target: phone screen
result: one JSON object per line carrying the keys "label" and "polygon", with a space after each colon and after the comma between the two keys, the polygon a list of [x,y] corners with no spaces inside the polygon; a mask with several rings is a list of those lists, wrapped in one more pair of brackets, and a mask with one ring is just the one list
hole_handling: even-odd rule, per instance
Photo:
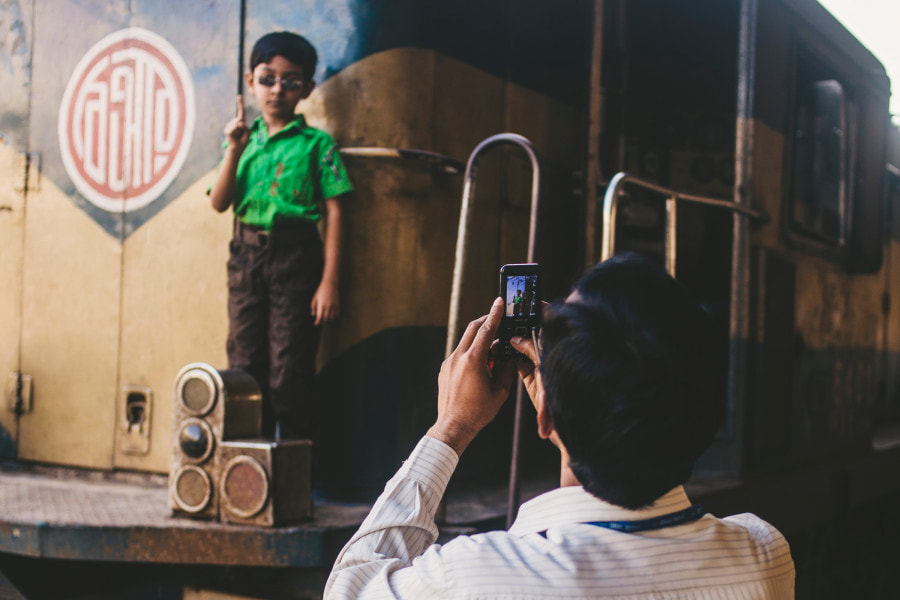
{"label": "phone screen", "polygon": [[541,282],[539,265],[534,262],[524,264],[507,264],[500,268],[499,294],[503,298],[505,306],[499,334],[500,339],[507,340],[513,336],[521,336],[526,337],[531,334],[531,329],[539,325],[541,308]]}
{"label": "phone screen", "polygon": [[536,304],[537,294],[538,274],[530,275],[506,275],[506,295],[505,299],[506,305],[505,316],[517,318],[528,318],[537,316],[537,309]]}

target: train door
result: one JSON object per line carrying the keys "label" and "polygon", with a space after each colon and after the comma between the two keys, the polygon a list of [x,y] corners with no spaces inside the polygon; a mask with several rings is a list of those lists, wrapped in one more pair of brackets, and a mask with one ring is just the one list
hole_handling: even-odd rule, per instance
{"label": "train door", "polygon": [[[21,370],[33,380],[33,400],[31,411],[20,418],[19,455],[23,459],[98,468],[111,468],[114,406],[109,399],[115,396],[122,256],[120,239],[107,234],[105,227],[122,230],[121,214],[96,210],[78,193],[65,173],[57,129],[59,107],[70,74],[74,72],[84,49],[80,44],[128,26],[128,1],[95,0],[81,4],[36,2],[34,6],[33,50],[29,149],[41,159],[42,180],[40,188],[29,191],[24,227],[25,234],[21,326]],[[96,177],[106,176],[97,137],[83,148],[95,160],[81,163]]]}
{"label": "train door", "polygon": [[[228,39],[236,39],[238,4],[231,2],[182,3],[175,0],[69,0],[34,3],[28,148],[33,162],[40,160],[41,184],[28,192],[23,231],[20,370],[33,380],[32,409],[19,418],[18,454],[21,459],[105,469],[121,466],[165,470],[169,430],[164,426],[150,427],[152,396],[168,400],[181,349],[190,347],[191,330],[204,324],[194,317],[171,339],[143,335],[149,330],[174,331],[163,318],[183,316],[171,307],[192,304],[180,300],[168,275],[177,271],[195,224],[183,222],[152,234],[147,224],[170,209],[187,190],[206,186],[198,180],[213,169],[218,158],[222,123],[202,128],[200,143],[194,136],[197,107],[220,108],[214,96],[233,107],[234,60]],[[154,451],[151,458],[151,432],[161,434]],[[204,84],[203,96],[193,96],[197,80]],[[155,417],[165,419],[169,411],[161,410]],[[201,191],[191,196],[204,204]]]}
{"label": "train door", "polygon": [[226,121],[234,115],[241,2],[222,0],[207,2],[185,2],[181,0],[130,0],[130,27],[140,32],[153,47],[150,51],[162,53],[173,75],[155,85],[166,97],[155,106],[156,118],[168,124],[160,134],[152,133],[141,138],[152,149],[144,162],[178,158],[176,148],[182,148],[183,164],[171,163],[169,186],[149,194],[134,185],[126,189],[122,239],[121,324],[119,334],[119,360],[115,407],[113,468],[167,472],[169,463],[173,388],[176,375],[185,364],[200,361],[226,366],[225,348],[227,303],[226,261],[232,225],[230,213],[219,214],[211,209],[206,193],[221,155],[222,131]]}
{"label": "train door", "polygon": [[28,399],[27,380],[23,383],[19,367],[19,336],[21,320],[23,244],[25,203],[27,192],[26,178],[29,165],[27,150],[27,128],[30,49],[31,3],[14,3],[0,5],[0,23],[4,24],[0,37],[0,85],[4,91],[3,110],[0,115],[0,212],[0,292],[0,375],[3,379],[4,393],[0,400],[0,457],[14,457],[16,453],[17,415],[23,408],[22,401]]}

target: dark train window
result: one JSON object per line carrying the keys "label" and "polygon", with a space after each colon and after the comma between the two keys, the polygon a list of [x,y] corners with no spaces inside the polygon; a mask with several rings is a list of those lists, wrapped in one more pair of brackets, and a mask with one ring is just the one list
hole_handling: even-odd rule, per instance
{"label": "dark train window", "polygon": [[856,108],[843,84],[801,59],[798,63],[792,133],[792,162],[790,174],[790,222],[792,230],[833,245],[846,246],[849,236],[853,186],[848,184],[854,180],[856,137]]}

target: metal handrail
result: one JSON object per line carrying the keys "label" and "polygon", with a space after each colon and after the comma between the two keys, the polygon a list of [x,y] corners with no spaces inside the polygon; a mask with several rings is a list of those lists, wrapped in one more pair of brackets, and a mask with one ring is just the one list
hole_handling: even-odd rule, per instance
{"label": "metal handrail", "polygon": [[450,156],[434,152],[415,149],[383,147],[342,147],[340,151],[341,156],[356,157],[397,158],[432,163],[438,165],[446,172],[454,174],[461,173],[465,165],[462,161]]}
{"label": "metal handrail", "polygon": [[526,138],[520,135],[511,133],[500,133],[487,138],[477,145],[471,154],[467,162],[464,179],[463,195],[456,246],[445,352],[445,358],[451,354],[455,346],[457,333],[459,328],[459,311],[463,282],[463,277],[471,216],[470,209],[471,201],[474,191],[477,166],[481,153],[494,146],[509,143],[517,145],[524,149],[530,159],[533,173],[527,262],[534,262],[534,253],[537,213],[539,198],[540,174],[539,160],[533,144]]}
{"label": "metal handrail", "polygon": [[[532,183],[527,262],[534,262],[535,242],[539,200],[540,178],[540,167],[538,155],[532,143],[526,138],[520,135],[511,133],[500,133],[487,138],[477,145],[469,157],[466,167],[462,202],[456,248],[445,351],[445,359],[451,354],[455,346],[457,333],[459,329],[459,310],[460,306],[469,227],[471,218],[470,206],[474,188],[478,160],[483,152],[494,146],[502,144],[514,144],[522,148],[528,156],[532,166]],[[519,479],[518,470],[523,400],[523,387],[520,381],[517,386],[507,512],[507,527],[511,524],[518,506],[519,488]]]}
{"label": "metal handrail", "polygon": [[601,253],[601,261],[613,256],[615,249],[615,229],[619,199],[622,195],[621,188],[627,183],[658,193],[666,198],[666,269],[674,278],[677,251],[676,244],[677,212],[677,204],[679,200],[728,210],[759,222],[768,222],[770,217],[764,212],[748,208],[730,201],[681,192],[620,172],[611,179],[604,196],[604,211]]}

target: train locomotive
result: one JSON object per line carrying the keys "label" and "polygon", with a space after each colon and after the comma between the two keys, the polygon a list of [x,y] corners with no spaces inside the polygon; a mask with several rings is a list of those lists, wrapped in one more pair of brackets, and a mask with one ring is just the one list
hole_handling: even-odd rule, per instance
{"label": "train locomotive", "polygon": [[[232,221],[211,211],[206,194],[221,155],[222,127],[234,110],[235,85],[247,60],[239,49],[270,30],[289,29],[305,34],[320,52],[317,89],[298,109],[339,143],[357,192],[347,201],[341,319],[323,329],[316,388],[322,431],[312,447],[313,521],[275,528],[210,522],[137,524],[48,517],[37,499],[26,516],[10,494],[0,504],[0,586],[55,598],[47,571],[74,580],[115,571],[116,592],[138,588],[187,599],[217,588],[264,596],[316,597],[338,547],[435,415],[436,378],[446,341],[465,160],[481,141],[503,131],[522,135],[540,155],[541,207],[536,219],[535,258],[543,266],[545,297],[561,296],[587,265],[622,249],[656,256],[704,303],[720,324],[722,352],[729,356],[726,424],[694,474],[693,493],[714,513],[753,511],[785,531],[797,561],[799,598],[887,596],[894,534],[900,529],[888,509],[900,490],[900,329],[900,135],[889,114],[890,82],[880,61],[814,0],[574,0],[549,7],[545,2],[350,0],[327,3],[279,0],[14,0],[0,6],[0,80],[0,288],[0,375],[6,384],[0,419],[1,476],[165,488],[178,410],[172,384],[186,364],[226,367],[226,261]],[[481,314],[495,294],[497,267],[526,260],[534,164],[514,145],[490,150],[480,162],[459,311],[462,323]],[[451,498],[444,526],[448,532],[502,526],[511,461],[523,496],[551,485],[555,456],[533,436],[527,409],[515,442],[511,402],[464,456],[449,492],[478,503],[479,511],[456,511]]]}

